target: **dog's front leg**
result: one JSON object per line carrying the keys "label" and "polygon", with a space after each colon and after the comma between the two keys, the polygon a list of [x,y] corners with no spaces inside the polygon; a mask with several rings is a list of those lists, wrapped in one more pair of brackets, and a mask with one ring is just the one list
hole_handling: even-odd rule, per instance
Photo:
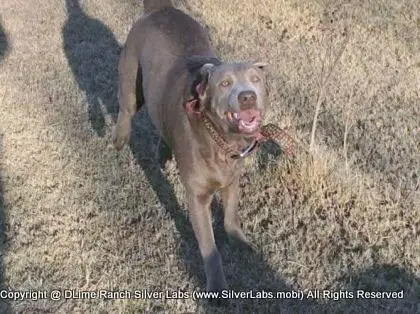
{"label": "dog's front leg", "polygon": [[242,230],[238,214],[238,208],[240,192],[239,179],[239,174],[232,182],[231,184],[227,186],[220,190],[224,211],[224,226],[225,230],[229,237],[233,238],[250,247],[251,248],[255,248],[252,244],[248,239]]}
{"label": "dog's front leg", "polygon": [[206,287],[207,291],[220,291],[228,288],[224,274],[221,257],[216,245],[213,231],[210,206],[214,191],[199,188],[196,186],[193,188],[187,188],[187,199],[190,219],[196,238],[198,242],[201,255],[203,259],[206,278]]}

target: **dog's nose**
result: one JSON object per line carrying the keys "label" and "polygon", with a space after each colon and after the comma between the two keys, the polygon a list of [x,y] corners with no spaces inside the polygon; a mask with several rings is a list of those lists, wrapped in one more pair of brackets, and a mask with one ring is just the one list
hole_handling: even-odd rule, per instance
{"label": "dog's nose", "polygon": [[252,109],[256,104],[257,96],[255,92],[253,91],[243,91],[239,93],[238,97],[238,101],[242,110],[248,109]]}

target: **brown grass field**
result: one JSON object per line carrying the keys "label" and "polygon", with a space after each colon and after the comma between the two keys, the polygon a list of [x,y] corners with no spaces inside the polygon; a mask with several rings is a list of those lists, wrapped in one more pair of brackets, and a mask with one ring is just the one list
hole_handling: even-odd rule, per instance
{"label": "brown grass field", "polygon": [[[294,160],[287,160],[276,145],[268,144],[249,162],[244,174],[240,214],[244,229],[257,247],[257,251],[242,251],[228,242],[221,223],[220,207],[216,200],[214,226],[228,281],[233,290],[260,291],[324,290],[335,291],[404,291],[404,299],[320,298],[310,299],[235,299],[220,308],[207,300],[179,299],[80,299],[0,300],[0,313],[365,313],[420,313],[420,4],[419,0],[305,0],[230,0],[179,1],[178,6],[207,26],[219,56],[226,61],[257,60],[267,62],[271,111],[266,120],[287,128],[303,145]],[[205,286],[201,257],[185,210],[183,189],[179,182],[175,166],[160,170],[156,158],[158,137],[144,111],[137,115],[131,145],[118,154],[109,144],[116,111],[116,68],[119,52],[132,24],[142,11],[142,1],[82,0],[79,6],[76,0],[1,0],[0,9],[0,287],[12,291],[71,289],[78,291],[102,290],[195,291]],[[311,141],[312,126],[315,117],[317,128]]]}

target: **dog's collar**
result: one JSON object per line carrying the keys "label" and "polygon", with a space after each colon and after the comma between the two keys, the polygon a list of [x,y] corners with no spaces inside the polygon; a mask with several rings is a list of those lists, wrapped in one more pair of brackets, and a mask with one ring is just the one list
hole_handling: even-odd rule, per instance
{"label": "dog's collar", "polygon": [[258,148],[260,143],[266,139],[261,135],[256,137],[253,142],[246,147],[242,150],[236,150],[231,147],[219,133],[214,126],[212,121],[208,118],[205,112],[200,110],[200,101],[197,97],[193,99],[188,101],[185,105],[185,109],[187,113],[190,117],[194,116],[200,119],[209,133],[211,137],[216,143],[222,149],[234,159],[241,159],[246,157],[250,155]]}

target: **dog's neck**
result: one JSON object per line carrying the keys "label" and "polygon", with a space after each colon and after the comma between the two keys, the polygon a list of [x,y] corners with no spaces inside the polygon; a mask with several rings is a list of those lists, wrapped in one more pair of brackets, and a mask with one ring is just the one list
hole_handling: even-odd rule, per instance
{"label": "dog's neck", "polygon": [[214,117],[204,109],[200,109],[200,100],[198,97],[190,100],[185,104],[185,109],[189,118],[201,124],[210,137],[218,146],[222,150],[231,158],[236,159],[241,159],[250,155],[258,149],[260,143],[264,137],[260,136],[251,137],[240,134],[234,134],[228,131],[228,127],[224,128],[214,121]]}

